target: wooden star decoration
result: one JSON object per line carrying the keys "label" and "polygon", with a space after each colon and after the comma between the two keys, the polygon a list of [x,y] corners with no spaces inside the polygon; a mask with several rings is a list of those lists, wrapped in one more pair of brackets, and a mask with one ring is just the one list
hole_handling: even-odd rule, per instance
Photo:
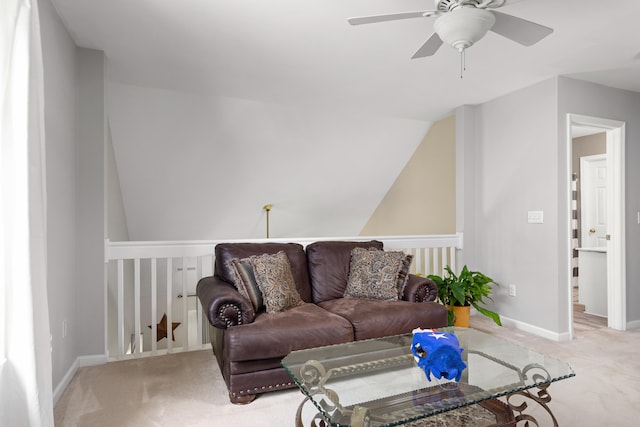
{"label": "wooden star decoration", "polygon": [[[157,329],[156,333],[157,337],[157,342],[164,338],[168,338],[168,332],[167,317],[165,312],[160,322],[157,325]],[[172,322],[172,340],[175,341],[175,330],[180,324],[180,322]],[[152,325],[148,325],[149,328],[152,328]]]}

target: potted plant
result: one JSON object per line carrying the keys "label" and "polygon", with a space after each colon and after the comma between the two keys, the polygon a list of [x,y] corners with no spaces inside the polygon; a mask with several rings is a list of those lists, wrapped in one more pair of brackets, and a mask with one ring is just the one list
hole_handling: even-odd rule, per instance
{"label": "potted plant", "polygon": [[[468,326],[469,312],[471,305],[480,313],[490,318],[497,324],[502,326],[499,314],[489,310],[482,306],[485,304],[485,297],[491,300],[490,295],[492,291],[492,284],[499,285],[492,279],[479,271],[470,271],[465,264],[459,275],[456,275],[449,266],[445,266],[446,275],[443,277],[436,275],[427,276],[438,285],[438,297],[442,304],[446,305],[449,309],[449,325],[464,326]],[[466,316],[466,325],[459,323]],[[456,315],[456,311],[461,312]]]}

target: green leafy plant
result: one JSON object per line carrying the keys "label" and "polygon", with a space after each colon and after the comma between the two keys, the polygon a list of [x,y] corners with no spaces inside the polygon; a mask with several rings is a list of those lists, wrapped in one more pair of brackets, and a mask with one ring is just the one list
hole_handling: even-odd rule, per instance
{"label": "green leafy plant", "polygon": [[[459,275],[456,275],[449,266],[445,266],[446,275],[443,277],[436,275],[429,275],[428,278],[434,281],[438,286],[438,297],[442,304],[449,306],[472,306],[480,313],[490,318],[498,325],[502,326],[499,314],[489,310],[482,306],[486,304],[485,298],[491,300],[492,284],[499,286],[493,279],[478,271],[470,271],[465,264]],[[449,325],[453,324],[454,316],[453,309],[449,309]]]}

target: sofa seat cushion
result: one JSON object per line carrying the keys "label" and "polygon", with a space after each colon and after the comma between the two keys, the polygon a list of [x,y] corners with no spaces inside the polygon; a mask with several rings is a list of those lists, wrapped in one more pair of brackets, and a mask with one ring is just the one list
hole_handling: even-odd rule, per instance
{"label": "sofa seat cushion", "polygon": [[410,333],[414,329],[419,327],[426,328],[435,328],[447,326],[447,311],[445,307],[435,302],[429,302],[417,303],[400,300],[396,301],[387,301],[346,298],[339,298],[317,304],[324,309],[345,318],[352,324],[356,340],[375,338]]}
{"label": "sofa seat cushion", "polygon": [[349,321],[337,315],[330,313],[314,304],[306,303],[292,308],[286,311],[272,314],[264,312],[257,314],[253,322],[248,324],[235,326],[227,329],[224,338],[225,342],[224,347],[225,359],[229,361],[244,361],[274,358],[282,358],[292,351],[302,349],[353,341],[353,330]]}

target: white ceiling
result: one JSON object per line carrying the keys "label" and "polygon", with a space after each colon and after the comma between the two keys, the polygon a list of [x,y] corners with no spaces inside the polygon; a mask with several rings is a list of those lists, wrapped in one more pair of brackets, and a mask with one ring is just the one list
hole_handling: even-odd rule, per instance
{"label": "white ceiling", "polygon": [[[467,51],[464,78],[459,78],[459,53],[445,45],[432,57],[412,60],[411,56],[431,34],[434,17],[358,26],[347,25],[348,17],[433,9],[433,0],[52,0],[76,45],[104,51],[106,58],[109,117],[131,239],[141,240],[261,237],[264,218],[261,206],[273,202],[272,226],[279,231],[271,236],[357,235],[432,123],[463,104],[478,104],[560,74],[640,92],[640,0],[509,0],[500,11],[554,28],[554,32],[535,46],[524,47],[491,32]],[[256,150],[248,145],[253,141],[263,145]],[[321,150],[322,146],[335,153],[334,158]]]}
{"label": "white ceiling", "polygon": [[353,27],[347,24],[347,17],[397,12],[433,9],[433,0],[191,0],[171,1],[149,0],[52,0],[78,46],[103,50],[108,60],[108,76],[111,81],[148,87],[167,88],[296,105],[336,106],[432,122],[459,105],[481,103],[553,76],[566,75],[640,92],[640,25],[640,1],[636,0],[510,0],[498,10],[554,28],[551,35],[532,47],[524,47],[491,32],[467,52],[467,70],[462,80],[459,76],[459,57],[455,49],[442,47],[434,57],[412,60],[411,55],[431,35],[434,18],[412,19]]}

